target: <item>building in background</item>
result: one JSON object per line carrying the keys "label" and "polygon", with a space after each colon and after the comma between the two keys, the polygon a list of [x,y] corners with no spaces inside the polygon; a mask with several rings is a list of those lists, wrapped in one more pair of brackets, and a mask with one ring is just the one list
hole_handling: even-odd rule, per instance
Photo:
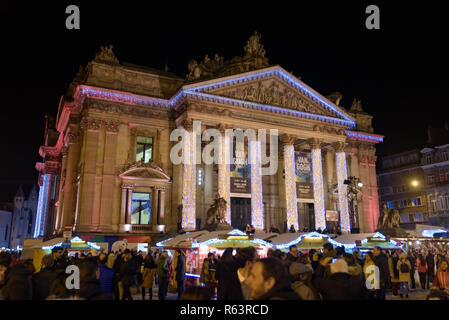
{"label": "building in background", "polygon": [[14,205],[11,224],[10,245],[9,243],[11,249],[15,249],[22,248],[24,238],[34,238],[34,227],[38,202],[38,194],[36,185],[33,186],[27,197],[21,184],[13,200],[13,205]]}
{"label": "building in background", "polygon": [[[39,175],[39,203],[34,236],[51,237],[61,233],[65,226],[72,226],[75,233],[85,238],[97,235],[112,236],[150,235],[162,231],[193,230],[204,226],[208,210],[218,195],[226,200],[226,219],[234,228],[253,224],[257,230],[268,230],[273,224],[284,229],[293,224],[296,229],[324,229],[339,225],[344,233],[353,229],[373,233],[379,216],[376,173],[375,145],[383,140],[382,136],[373,133],[372,117],[364,112],[360,101],[355,100],[349,110],[339,105],[341,94],[325,97],[279,66],[269,64],[259,35],[254,34],[247,43],[244,55],[226,61],[217,54],[211,59],[206,55],[203,62],[191,60],[188,65],[190,73],[184,78],[168,72],[117,61],[111,47],[103,47],[93,61],[79,71],[60,103],[56,119],[47,116],[45,140],[38,152],[44,160],[36,164]],[[201,122],[200,133],[207,129],[215,129],[222,133],[227,129],[277,129],[279,134],[278,165],[276,174],[261,176],[261,149],[258,144],[234,143],[235,150],[226,149],[230,142],[222,139],[222,147],[235,155],[238,165],[190,164],[172,164],[169,151],[176,144],[169,139],[174,128],[184,128],[187,132],[184,141],[184,156],[194,161],[196,140],[193,133],[195,121]],[[347,187],[344,182],[348,176],[357,176],[363,183],[359,193],[357,226],[350,226]],[[253,148],[254,165],[247,165],[249,147]],[[267,151],[272,143],[267,139]]]}
{"label": "building in background", "polygon": [[13,211],[13,207],[12,203],[3,203],[1,204],[0,205],[0,248],[10,248],[10,241],[11,227]]}
{"label": "building in background", "polygon": [[380,207],[385,203],[389,209],[398,209],[401,215],[401,225],[406,229],[412,224],[431,224],[436,226],[449,227],[449,127],[446,120],[444,127],[428,127],[428,143],[421,148],[382,157],[378,174],[379,195]]}

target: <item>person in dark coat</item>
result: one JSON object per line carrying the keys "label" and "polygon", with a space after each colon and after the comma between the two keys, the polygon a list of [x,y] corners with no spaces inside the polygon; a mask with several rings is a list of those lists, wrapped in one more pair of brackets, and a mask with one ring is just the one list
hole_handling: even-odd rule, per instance
{"label": "person in dark coat", "polygon": [[131,254],[127,248],[123,256],[123,260],[120,266],[120,270],[118,279],[122,282],[123,290],[122,300],[133,300],[130,289],[133,283],[135,272],[135,265],[131,256]]}
{"label": "person in dark coat", "polygon": [[427,272],[427,289],[431,288],[432,287],[432,283],[434,279],[435,269],[434,255],[433,254],[431,251],[429,251],[427,256],[426,257],[427,267],[428,265]]}
{"label": "person in dark coat", "polygon": [[388,258],[382,251],[381,247],[376,247],[373,249],[374,261],[375,265],[379,268],[380,278],[380,289],[376,290],[376,300],[385,300],[386,296],[386,288],[389,284],[391,280],[389,268]]}
{"label": "person in dark coat", "polygon": [[411,287],[412,289],[416,289],[415,275],[416,265],[416,258],[412,250],[410,250],[408,254],[407,258],[410,263],[411,266],[410,271],[411,283]]}
{"label": "person in dark coat", "polygon": [[83,299],[90,300],[112,300],[112,295],[103,291],[99,277],[99,271],[97,263],[91,258],[87,258],[79,263],[80,279],[80,289],[76,290],[76,296]]}
{"label": "person in dark coat", "polygon": [[121,284],[119,279],[120,275],[121,264],[123,263],[122,254],[117,254],[117,255],[114,261],[113,268],[114,272],[113,281],[113,289],[114,299],[117,300],[121,300],[122,296],[122,287],[121,289],[122,284]]}
{"label": "person in dark coat", "polygon": [[224,252],[221,258],[217,264],[215,277],[217,281],[217,300],[221,300],[242,299],[240,285],[237,275],[238,266],[233,255],[233,248],[227,248]]}
{"label": "person in dark coat", "polygon": [[54,268],[56,272],[65,272],[66,269],[68,265],[68,263],[66,259],[66,255],[63,254],[63,250],[62,247],[55,247],[52,249],[52,253],[54,262]]}
{"label": "person in dark coat", "polygon": [[56,278],[57,274],[53,267],[54,265],[54,261],[52,255],[46,255],[42,258],[41,265],[41,269],[39,272],[32,275],[33,296],[33,300],[46,300],[50,293],[50,286],[52,281]]}
{"label": "person in dark coat", "polygon": [[185,259],[185,255],[183,251],[178,249],[177,251],[178,255],[177,257],[176,274],[176,279],[178,291],[178,300],[182,295],[184,291],[185,273],[185,266],[186,262]]}
{"label": "person in dark coat", "polygon": [[6,300],[32,300],[33,293],[32,286],[32,273],[28,267],[22,264],[17,264],[13,266],[8,268],[4,276],[4,284],[2,288],[2,298]]}
{"label": "person in dark coat", "polygon": [[112,295],[113,293],[113,282],[114,270],[108,267],[107,264],[107,256],[103,253],[101,253],[98,260],[99,264],[99,278],[101,285],[103,291]]}
{"label": "person in dark coat", "polygon": [[287,267],[286,270],[289,270],[290,264],[297,261],[299,257],[299,253],[298,248],[294,245],[293,245],[289,247],[289,254],[288,252],[287,257],[284,261],[285,266]]}
{"label": "person in dark coat", "polygon": [[264,258],[255,263],[251,269],[247,282],[251,292],[251,298],[255,300],[300,300],[300,297],[292,290],[288,274],[285,267],[282,262],[275,258]]}
{"label": "person in dark coat", "polygon": [[[367,293],[365,290],[365,285],[361,278],[357,276],[351,276],[348,272],[348,265],[344,258],[340,258],[334,263],[330,264],[332,257],[325,257],[320,263],[315,271],[314,285],[324,300],[361,300],[366,299]],[[325,277],[325,270],[328,265],[330,265],[330,277]]]}

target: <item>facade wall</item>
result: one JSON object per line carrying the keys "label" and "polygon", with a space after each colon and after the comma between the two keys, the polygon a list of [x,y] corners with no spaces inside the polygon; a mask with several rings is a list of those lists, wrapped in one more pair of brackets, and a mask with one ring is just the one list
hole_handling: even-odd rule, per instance
{"label": "facade wall", "polygon": [[11,234],[12,218],[12,212],[1,210],[0,211],[0,248],[10,248],[10,238]]}

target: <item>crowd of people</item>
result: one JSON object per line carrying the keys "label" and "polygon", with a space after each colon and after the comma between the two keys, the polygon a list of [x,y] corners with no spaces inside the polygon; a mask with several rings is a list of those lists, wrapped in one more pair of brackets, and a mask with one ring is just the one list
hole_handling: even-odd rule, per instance
{"label": "crowd of people", "polygon": [[[185,274],[185,254],[179,249],[175,268],[167,251],[161,252],[157,250],[148,254],[144,258],[142,252],[137,252],[127,249],[123,251],[104,253],[94,256],[90,253],[86,254],[76,254],[70,257],[60,246],[52,249],[52,253],[44,256],[41,261],[40,269],[37,273],[32,259],[22,260],[8,252],[0,252],[0,299],[7,300],[59,300],[74,299],[97,300],[133,300],[132,290],[141,291],[142,301],[148,295],[149,300],[153,299],[153,290],[157,282],[159,300],[164,300],[167,296],[168,286],[174,279],[178,284],[178,297],[181,297],[184,290]],[[78,266],[80,282],[79,289],[68,289],[66,282],[71,273],[66,273],[66,268],[71,265]],[[177,276],[173,279],[174,270]]]}
{"label": "crowd of people", "polygon": [[[407,253],[400,251],[385,251],[378,247],[362,256],[356,251],[350,254],[341,247],[334,248],[331,243],[326,243],[321,251],[311,250],[300,252],[296,246],[291,246],[288,253],[270,249],[266,258],[260,259],[254,247],[234,249],[228,247],[220,257],[211,251],[202,263],[200,278],[201,286],[190,286],[185,290],[186,257],[182,250],[176,250],[176,260],[166,251],[155,251],[145,255],[128,249],[117,252],[101,253],[97,256],[81,254],[69,257],[62,248],[55,248],[41,259],[40,271],[36,272],[32,259],[24,260],[7,252],[0,252],[0,298],[7,300],[60,300],[75,299],[98,300],[133,300],[133,292],[141,294],[142,300],[153,299],[153,288],[158,287],[158,300],[166,300],[170,283],[177,288],[177,298],[185,300],[197,299],[240,300],[264,300],[268,299],[289,300],[385,300],[387,291],[391,291],[392,295],[407,299],[411,289],[420,287],[425,290],[429,290],[428,299],[447,299],[449,287],[449,266],[447,253],[421,250],[411,250]],[[68,265],[75,265],[79,267],[80,288],[69,289],[66,284],[69,275],[65,271]],[[376,266],[378,271],[378,284],[373,281]]]}
{"label": "crowd of people", "polygon": [[[218,300],[235,299],[249,300],[254,299],[345,300],[385,300],[387,292],[391,290],[392,295],[405,299],[409,298],[410,288],[414,289],[418,286],[415,276],[416,270],[419,275],[419,285],[425,290],[429,290],[427,299],[448,299],[449,281],[448,255],[443,253],[410,250],[408,254],[401,251],[385,251],[377,247],[361,256],[358,251],[346,253],[343,247],[335,248],[328,242],[321,252],[313,250],[301,253],[296,246],[291,246],[288,253],[277,250],[269,250],[267,258],[259,259],[256,250],[251,247],[234,250],[230,248],[225,250],[220,259],[210,252],[204,261],[201,274],[202,292],[200,288],[195,288],[198,298],[212,297],[216,290]],[[377,267],[379,283],[375,284],[375,267]]]}

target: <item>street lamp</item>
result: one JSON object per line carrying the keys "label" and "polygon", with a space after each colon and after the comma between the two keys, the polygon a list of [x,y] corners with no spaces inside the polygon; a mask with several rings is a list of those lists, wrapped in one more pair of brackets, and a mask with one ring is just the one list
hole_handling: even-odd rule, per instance
{"label": "street lamp", "polygon": [[413,185],[411,186],[417,187],[419,184],[417,180],[413,180],[411,184]]}
{"label": "street lamp", "polygon": [[363,184],[359,178],[353,176],[349,176],[344,182],[344,184],[348,185],[348,197],[350,213],[350,217],[351,231],[359,230],[359,223],[358,208],[357,197],[359,190],[356,188],[362,188]]}

